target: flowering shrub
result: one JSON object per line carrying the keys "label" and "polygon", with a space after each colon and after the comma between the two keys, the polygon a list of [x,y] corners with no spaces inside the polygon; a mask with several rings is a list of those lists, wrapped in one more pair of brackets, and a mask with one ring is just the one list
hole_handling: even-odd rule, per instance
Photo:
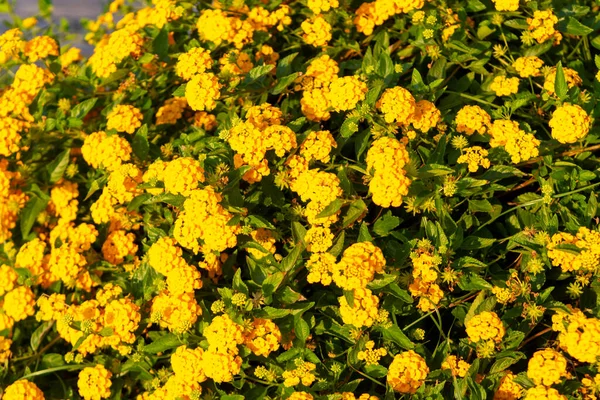
{"label": "flowering shrub", "polygon": [[[600,218],[598,207],[600,131],[594,121],[600,114],[600,6],[594,1],[443,0],[305,1],[255,1],[113,0],[96,20],[84,21],[90,54],[69,44],[68,26],[50,24],[51,0],[42,0],[39,19],[16,17],[0,39],[0,397],[5,400],[40,399],[217,399],[368,400],[404,398],[427,399],[596,399],[600,394]],[[11,2],[0,2],[0,11],[11,11]]]}

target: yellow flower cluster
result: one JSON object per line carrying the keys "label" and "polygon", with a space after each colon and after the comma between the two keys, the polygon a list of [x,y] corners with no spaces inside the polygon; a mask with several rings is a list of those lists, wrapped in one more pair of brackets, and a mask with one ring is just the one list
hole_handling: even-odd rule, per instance
{"label": "yellow flower cluster", "polygon": [[507,96],[518,93],[519,79],[515,77],[510,78],[500,75],[495,77],[490,85],[490,90],[494,91],[497,96]]}
{"label": "yellow flower cluster", "polygon": [[471,135],[476,132],[482,134],[486,133],[491,123],[491,118],[489,114],[479,106],[472,106],[468,105],[461,108],[458,112],[455,119],[456,127],[457,132]]}
{"label": "yellow flower cluster", "polygon": [[83,369],[79,374],[77,383],[80,395],[82,396],[84,400],[98,400],[110,397],[111,392],[110,388],[112,384],[111,380],[112,373],[100,364],[98,364],[94,367],[88,367]]}
{"label": "yellow flower cluster", "polygon": [[471,365],[459,357],[452,355],[448,355],[442,364],[441,368],[446,370],[450,370],[453,377],[458,377],[463,378],[466,376]]}
{"label": "yellow flower cluster", "polygon": [[256,317],[252,322],[249,329],[244,333],[244,344],[257,356],[269,357],[270,353],[279,349],[282,338],[280,330],[278,326],[273,321]]}
{"label": "yellow flower cluster", "polygon": [[294,392],[286,399],[289,400],[313,400],[314,398],[312,395],[306,392]]}
{"label": "yellow flower cluster", "polygon": [[[582,80],[577,72],[573,69],[564,67],[563,69],[563,73],[569,89],[576,86],[580,86],[582,84]],[[555,94],[555,84],[557,71],[557,67],[553,67],[545,74],[545,78],[543,86],[546,91],[551,94]]]}
{"label": "yellow flower cluster", "polygon": [[301,27],[303,34],[302,38],[306,44],[318,47],[326,46],[332,37],[331,31],[332,27],[320,14],[311,20],[306,20],[302,22]]}
{"label": "yellow flower cluster", "polygon": [[[210,186],[203,189],[193,189],[183,206],[184,210],[179,214],[174,227],[173,235],[179,244],[195,253],[201,251],[206,254],[216,251],[221,252],[236,245],[239,225],[230,225],[229,221],[234,216],[220,204],[223,197]],[[201,247],[198,239],[203,242]]]}
{"label": "yellow flower cluster", "polygon": [[139,56],[143,42],[142,37],[138,34],[122,29],[114,32],[97,44],[94,50],[94,54],[89,59],[88,63],[91,67],[93,72],[100,78],[104,78],[108,77],[117,70],[117,65],[128,57],[135,57]]}
{"label": "yellow flower cluster", "polygon": [[129,134],[133,134],[137,128],[141,127],[143,116],[139,109],[130,105],[117,105],[107,114],[107,129],[114,129],[119,132],[125,132]]}
{"label": "yellow flower cluster", "polygon": [[178,295],[172,294],[167,291],[163,291],[153,298],[151,310],[151,321],[157,323],[162,327],[168,328],[172,332],[183,333],[190,329],[200,315],[202,315],[202,309],[198,304],[193,293],[185,293]]}
{"label": "yellow flower cluster", "polygon": [[218,100],[220,96],[220,90],[222,86],[219,82],[218,78],[213,73],[205,72],[193,76],[186,86],[185,93],[185,97],[190,107],[195,111],[210,111],[216,107],[216,100]]}
{"label": "yellow flower cluster", "polygon": [[12,344],[12,340],[4,337],[0,335],[0,363],[6,363],[12,355],[10,348]]}
{"label": "yellow flower cluster", "polygon": [[503,147],[510,154],[512,162],[516,164],[530,159],[534,157],[538,156],[539,152],[538,148],[541,142],[531,133],[527,133],[520,128],[517,122],[509,120],[495,120],[487,132],[491,136],[490,145],[492,148],[497,147]]}
{"label": "yellow flower cluster", "polygon": [[429,373],[429,369],[423,357],[411,350],[396,355],[388,368],[387,381],[394,391],[405,394],[414,394],[424,382]]}
{"label": "yellow flower cluster", "polygon": [[225,314],[214,318],[209,326],[204,330],[203,334],[206,338],[209,344],[208,350],[204,352],[203,356],[204,372],[207,377],[212,379],[216,382],[229,382],[233,380],[234,375],[238,374],[241,368],[242,360],[239,355],[239,350],[238,346],[244,343],[243,327],[234,322],[229,316]]}
{"label": "yellow flower cluster", "polygon": [[558,17],[550,10],[536,10],[534,13],[533,18],[527,18],[528,27],[529,33],[533,39],[535,39],[538,43],[542,43],[551,39],[557,44],[561,42],[562,36],[554,27],[557,22],[558,24]]}
{"label": "yellow flower cluster", "polygon": [[330,131],[324,130],[326,131],[313,131],[309,133],[300,147],[300,155],[309,162],[316,160],[327,164],[330,160],[330,155],[332,148],[337,148],[337,143],[332,135]]}
{"label": "yellow flower cluster", "polygon": [[567,361],[564,356],[552,349],[547,348],[534,353],[532,358],[528,361],[527,375],[536,385],[551,386],[561,381],[561,378],[568,376],[567,369]]}
{"label": "yellow flower cluster", "polygon": [[479,314],[474,316],[465,324],[466,328],[466,332],[470,341],[476,343],[482,341],[493,341],[498,343],[501,342],[505,334],[505,329],[503,323],[495,312],[484,311]]}
{"label": "yellow flower cluster", "polygon": [[175,69],[177,75],[187,81],[193,78],[195,75],[203,73],[211,68],[213,61],[211,57],[210,52],[200,47],[195,47],[184,53],[179,56]]}
{"label": "yellow flower cluster", "polygon": [[[584,273],[591,272],[597,272],[600,265],[600,232],[594,231],[584,227],[580,227],[576,235],[572,235],[568,233],[560,232],[553,235],[547,245],[548,254],[553,266],[561,268],[563,272],[580,272]],[[559,247],[562,245],[573,245],[581,250],[577,253]]]}
{"label": "yellow flower cluster", "polygon": [[518,384],[514,381],[515,375],[509,371],[503,376],[497,389],[494,394],[494,400],[516,400],[522,397],[523,388]]}
{"label": "yellow flower cluster", "polygon": [[408,123],[415,112],[416,106],[415,99],[409,91],[401,87],[395,87],[386,89],[380,98],[377,103],[377,108],[384,114],[384,118],[387,123],[396,123],[399,125],[404,125]]}
{"label": "yellow flower cluster", "polygon": [[29,197],[19,188],[20,173],[8,171],[8,160],[2,160],[0,163],[0,214],[2,217],[0,220],[0,241],[4,242],[12,237],[12,229],[15,228],[19,212],[25,205]]}
{"label": "yellow flower cluster", "polygon": [[230,17],[223,10],[217,9],[207,9],[202,11],[196,25],[200,37],[202,41],[210,41],[217,45],[221,44],[223,41],[231,43],[238,49],[242,48],[243,46],[251,41],[254,31],[253,25],[250,19],[242,20],[237,17]]}
{"label": "yellow flower cluster", "polygon": [[535,77],[540,76],[540,70],[544,63],[541,59],[535,56],[524,56],[516,59],[512,66],[518,73],[520,77],[524,78]]}
{"label": "yellow flower cluster", "polygon": [[403,196],[407,195],[411,180],[406,175],[406,171],[402,168],[410,162],[408,153],[404,144],[394,138],[382,137],[373,142],[367,154],[367,172],[373,171],[373,177],[369,183],[369,189],[373,196],[373,202],[378,205],[385,208],[394,207],[399,207],[402,203]]}
{"label": "yellow flower cluster", "polygon": [[553,388],[538,385],[529,389],[525,393],[524,400],[567,400],[567,396],[561,395],[559,391]]}
{"label": "yellow flower cluster", "polygon": [[432,311],[439,304],[444,294],[440,287],[436,282],[438,278],[438,267],[441,262],[441,258],[433,254],[433,249],[422,246],[417,251],[411,253],[410,257],[413,264],[412,276],[414,280],[409,286],[409,290],[412,296],[420,298],[417,308],[424,312]]}
{"label": "yellow flower cluster", "polygon": [[307,3],[308,8],[315,14],[319,14],[323,12],[327,12],[338,7],[340,2],[337,0],[308,0]]}
{"label": "yellow flower cluster", "polygon": [[353,304],[349,304],[345,295],[338,298],[340,304],[340,308],[339,312],[343,322],[354,326],[357,328],[368,327],[372,326],[378,315],[379,298],[372,294],[371,290],[364,288],[358,288],[353,290]]}
{"label": "yellow flower cluster", "polygon": [[305,386],[310,386],[315,381],[316,377],[312,371],[316,370],[316,366],[313,362],[302,361],[298,359],[296,361],[295,359],[296,367],[294,370],[288,371],[283,372],[282,376],[284,380],[284,385],[287,387],[291,387],[301,384]]}
{"label": "yellow flower cluster", "polygon": [[52,38],[48,36],[36,36],[25,44],[24,53],[28,58],[31,63],[47,58],[49,56],[55,56],[55,57],[59,55],[59,50],[57,42]]}
{"label": "yellow flower cluster", "polygon": [[179,157],[167,163],[162,174],[165,188],[165,191],[174,194],[181,194],[185,196],[189,196],[193,190],[198,188],[199,184],[205,181],[204,170],[201,165],[200,162],[190,157]]}
{"label": "yellow flower cluster", "polygon": [[492,0],[495,6],[495,9],[499,11],[517,11],[519,7],[519,0]]}
{"label": "yellow flower cluster", "polygon": [[357,356],[358,360],[364,361],[366,365],[378,365],[380,358],[387,355],[387,350],[383,348],[375,348],[375,344],[374,341],[368,341],[365,345],[365,350],[358,352]]}
{"label": "yellow flower cluster", "polygon": [[155,116],[156,118],[156,125],[174,124],[182,118],[184,112],[188,105],[187,101],[185,97],[175,97],[165,101],[163,105],[157,111]]}
{"label": "yellow flower cluster", "polygon": [[31,289],[26,286],[19,286],[9,291],[4,296],[2,303],[2,308],[7,316],[16,322],[20,321],[34,314],[35,296]]}
{"label": "yellow flower cluster", "polygon": [[488,151],[479,146],[473,146],[465,149],[461,155],[457,160],[458,163],[463,164],[467,164],[470,172],[474,173],[478,171],[479,167],[486,169],[490,167],[491,163],[487,157],[488,155]]}
{"label": "yellow flower cluster", "polygon": [[333,279],[333,272],[336,262],[336,257],[329,253],[312,253],[307,263],[307,268],[309,272],[306,280],[310,283],[320,282],[322,285],[326,286],[330,285]]}
{"label": "yellow flower cluster", "polygon": [[353,21],[357,31],[362,33],[368,36],[372,34],[375,27],[381,25],[390,18],[397,14],[404,13],[408,13],[416,9],[420,9],[425,5],[425,0],[375,0],[374,2],[366,3],[362,3],[356,11],[356,15]]}
{"label": "yellow flower cluster", "polygon": [[579,105],[564,104],[561,106],[557,107],[553,113],[549,123],[551,129],[552,137],[562,143],[573,143],[584,138],[589,132],[591,125],[591,118]]}
{"label": "yellow flower cluster", "polygon": [[558,339],[561,348],[574,358],[581,362],[593,363],[597,363],[600,356],[600,321],[596,318],[587,318],[580,310],[574,310],[572,315],[565,315],[565,321],[569,325],[562,325],[559,330],[560,332]]}
{"label": "yellow flower cluster", "polygon": [[91,166],[95,168],[104,168],[109,171],[115,171],[122,163],[130,161],[132,149],[128,141],[118,135],[108,135],[103,131],[98,131],[87,136],[81,149],[82,155],[85,161]]}
{"label": "yellow flower cluster", "polygon": [[376,274],[381,274],[386,263],[385,259],[381,250],[370,242],[359,242],[351,245],[344,251],[340,262],[335,265],[333,271],[333,280],[337,286],[344,290],[365,289],[367,284],[373,280]]}
{"label": "yellow flower cluster", "polygon": [[4,400],[44,400],[45,398],[43,392],[39,389],[36,384],[25,379],[21,379],[6,387],[3,397]]}
{"label": "yellow flower cluster", "polygon": [[326,54],[325,54],[313,59],[308,66],[305,74],[298,78],[296,82],[300,85],[296,86],[296,90],[305,90],[309,91],[316,88],[323,88],[328,86],[337,76],[339,72],[339,67],[336,61]]}
{"label": "yellow flower cluster", "polygon": [[106,239],[102,247],[102,253],[105,260],[115,265],[119,265],[123,263],[126,257],[133,257],[137,253],[138,247],[135,243],[135,234],[127,232],[123,230],[117,230],[110,233]]}
{"label": "yellow flower cluster", "polygon": [[347,111],[355,108],[358,103],[364,99],[368,90],[367,84],[359,79],[357,76],[346,76],[344,77],[339,77],[334,79],[329,86],[329,92],[327,96],[329,100],[330,107],[336,112],[343,111]]}
{"label": "yellow flower cluster", "polygon": [[427,100],[421,100],[416,102],[414,112],[410,118],[409,121],[415,129],[425,133],[431,129],[437,126],[441,119],[441,113],[433,103]]}
{"label": "yellow flower cluster", "polygon": [[23,50],[26,42],[22,40],[23,32],[17,28],[13,28],[6,31],[0,35],[0,64],[3,64],[7,62],[12,58],[17,56]]}

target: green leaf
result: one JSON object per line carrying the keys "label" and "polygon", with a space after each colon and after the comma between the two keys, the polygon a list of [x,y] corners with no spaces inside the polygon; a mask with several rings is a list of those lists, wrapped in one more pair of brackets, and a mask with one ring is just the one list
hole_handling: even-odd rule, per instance
{"label": "green leaf", "polygon": [[359,234],[357,240],[357,242],[372,242],[373,238],[370,233],[367,224],[363,221],[360,226],[359,230]]}
{"label": "green leaf", "polygon": [[279,79],[277,83],[272,90],[271,93],[275,95],[282,93],[286,88],[296,80],[299,74],[300,73],[296,72],[292,74],[291,74]]}
{"label": "green leaf", "polygon": [[493,286],[480,276],[473,273],[466,273],[461,276],[458,282],[458,286],[463,290],[468,291],[475,290],[489,289]]}
{"label": "green leaf", "polygon": [[233,289],[239,292],[243,293],[247,295],[249,294],[249,290],[248,287],[243,281],[241,277],[241,268],[238,268],[234,275],[232,285]]}
{"label": "green leaf", "polygon": [[298,317],[295,321],[294,326],[294,332],[296,336],[296,338],[300,340],[301,342],[305,342],[308,337],[310,334],[310,328],[308,324],[302,317]]}
{"label": "green leaf", "polygon": [[568,86],[565,77],[562,65],[562,62],[558,62],[557,67],[555,81],[555,93],[561,100],[565,98],[567,94],[568,90]]}
{"label": "green leaf", "polygon": [[44,211],[50,199],[50,197],[41,191],[38,186],[34,184],[30,196],[29,200],[21,212],[20,219],[20,228],[22,237],[26,238],[29,234],[39,214]]}
{"label": "green leaf", "polygon": [[596,54],[594,59],[596,67],[596,68],[600,69],[600,55]]}
{"label": "green leaf", "polygon": [[512,365],[516,363],[521,359],[525,357],[523,353],[518,353],[514,352],[514,357],[504,357],[496,360],[490,369],[491,374],[502,372],[508,368]]}
{"label": "green leaf", "polygon": [[53,325],[53,321],[49,321],[41,324],[37,327],[35,331],[31,334],[30,343],[31,347],[33,351],[37,351],[45,334],[51,329]]}
{"label": "green leaf", "polygon": [[320,212],[316,217],[317,218],[325,218],[335,214],[340,210],[343,205],[343,202],[339,199],[335,199]]}
{"label": "green leaf", "polygon": [[270,306],[266,306],[255,312],[255,316],[257,317],[271,319],[278,319],[283,318],[291,314],[291,310],[287,309],[278,309]]}
{"label": "green leaf", "polygon": [[40,13],[41,16],[45,18],[50,17],[53,8],[52,5],[52,0],[38,0],[38,5]]}
{"label": "green leaf", "polygon": [[132,141],[132,149],[134,153],[140,160],[144,161],[148,158],[149,150],[149,144],[147,136],[148,128],[146,124],[143,124],[137,131]]}
{"label": "green leaf", "polygon": [[241,395],[222,395],[220,398],[220,400],[244,400],[245,398],[245,396]]}
{"label": "green leaf", "polygon": [[385,275],[380,278],[376,279],[368,283],[367,287],[372,290],[378,290],[383,288],[396,281],[397,277],[396,275]]}
{"label": "green leaf", "polygon": [[289,254],[281,261],[280,266],[280,270],[284,272],[288,272],[292,270],[295,266],[302,253],[304,246],[301,244],[297,244]]}
{"label": "green leaf", "polygon": [[162,28],[159,33],[154,39],[152,43],[152,47],[153,53],[158,55],[161,60],[166,60],[168,57],[169,40],[168,38],[169,34],[167,29]]}
{"label": "green leaf", "polygon": [[49,183],[53,184],[59,181],[63,176],[69,164],[70,156],[70,149],[67,149],[58,155],[56,159],[46,166],[46,171],[47,169],[49,179]]}
{"label": "green leaf", "polygon": [[42,366],[47,369],[52,368],[59,367],[65,365],[65,362],[62,354],[52,353],[48,353],[43,355],[41,362]]}
{"label": "green leaf", "polygon": [[398,326],[394,325],[393,326],[384,328],[380,328],[382,332],[384,340],[388,340],[393,342],[405,350],[409,350],[414,349],[415,345],[402,331]]}
{"label": "green leaf", "polygon": [[388,372],[388,369],[380,365],[374,364],[376,365],[366,365],[364,369],[367,374],[372,377],[377,378],[382,378],[386,376]]}
{"label": "green leaf", "polygon": [[277,272],[270,275],[266,278],[262,284],[262,288],[264,296],[271,296],[275,292],[282,282],[285,276],[282,272]]}
{"label": "green leaf", "polygon": [[366,213],[367,209],[366,205],[362,199],[358,199],[351,203],[349,208],[346,213],[343,219],[343,229],[351,225],[359,219],[362,215]]}
{"label": "green leaf", "polygon": [[595,30],[583,24],[577,19],[573,17],[569,17],[567,23],[566,28],[563,32],[571,35],[580,36],[587,36]]}
{"label": "green leaf", "polygon": [[485,238],[474,236],[470,236],[465,238],[461,246],[461,248],[465,249],[470,250],[480,249],[488,247],[495,243],[496,239],[490,238]]}
{"label": "green leaf", "polygon": [[172,94],[173,97],[185,97],[186,88],[187,84],[183,84],[179,86]]}
{"label": "green leaf", "polygon": [[274,67],[274,66],[269,64],[267,65],[262,65],[252,68],[248,73],[245,79],[244,83],[246,84],[250,84],[255,82],[266,76]]}
{"label": "green leaf", "polygon": [[413,299],[411,295],[406,290],[401,288],[395,283],[392,283],[388,285],[389,294],[403,301],[408,304],[409,304],[413,303]]}
{"label": "green leaf", "polygon": [[95,97],[90,99],[83,101],[72,108],[70,114],[72,118],[78,119],[82,119],[89,113],[99,99]]}
{"label": "green leaf", "polygon": [[143,351],[147,353],[154,354],[160,353],[166,350],[181,346],[185,344],[175,334],[171,333],[167,333],[151,343],[143,347]]}
{"label": "green leaf", "polygon": [[360,117],[356,116],[354,117],[348,117],[343,123],[340,130],[340,133],[343,138],[348,138],[358,131],[359,127],[358,124],[360,120]]}
{"label": "green leaf", "polygon": [[289,55],[280,60],[277,66],[276,75],[277,78],[279,79],[285,76],[292,74],[292,63],[299,53],[297,52]]}
{"label": "green leaf", "polygon": [[389,235],[390,232],[400,225],[400,218],[395,216],[389,211],[376,221],[373,227],[373,232],[378,235],[383,237]]}

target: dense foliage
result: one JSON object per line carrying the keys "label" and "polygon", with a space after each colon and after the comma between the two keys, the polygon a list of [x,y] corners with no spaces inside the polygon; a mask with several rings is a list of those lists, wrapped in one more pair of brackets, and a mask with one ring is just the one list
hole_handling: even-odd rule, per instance
{"label": "dense foliage", "polygon": [[40,16],[22,19],[13,14],[13,3],[3,0],[0,9],[13,15],[13,21],[0,37],[0,392],[2,399],[218,399],[367,400],[405,398],[426,399],[596,399],[600,392],[600,238],[598,205],[600,130],[593,122],[600,113],[600,6],[594,0],[387,0],[215,1],[152,0],[143,8],[135,1],[114,0],[97,20],[84,22],[90,55],[73,46],[67,23],[51,24],[52,1],[40,0]]}

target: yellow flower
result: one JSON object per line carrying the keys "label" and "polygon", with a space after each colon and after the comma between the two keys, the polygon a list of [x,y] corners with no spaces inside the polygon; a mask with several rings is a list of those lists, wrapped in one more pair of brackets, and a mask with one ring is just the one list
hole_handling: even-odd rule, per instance
{"label": "yellow flower", "polygon": [[386,263],[386,261],[380,248],[374,245],[370,242],[361,242],[353,244],[344,251],[341,261],[333,267],[333,280],[335,284],[344,290],[362,289],[366,287],[368,283],[374,279],[375,274],[383,273],[383,269]]}
{"label": "yellow flower", "polygon": [[568,376],[566,369],[567,367],[567,361],[564,356],[554,350],[547,348],[534,353],[532,358],[528,361],[527,376],[537,385],[550,386],[560,382],[562,377]]}
{"label": "yellow flower", "polygon": [[479,167],[486,169],[490,167],[490,162],[488,158],[488,151],[479,146],[472,146],[464,149],[463,154],[456,160],[460,164],[467,164],[470,172],[474,173],[478,171]]}
{"label": "yellow flower", "polygon": [[2,307],[7,315],[16,321],[20,321],[34,314],[35,296],[29,287],[24,286],[20,286],[6,293],[4,297],[4,302]]}
{"label": "yellow flower", "polygon": [[429,369],[424,359],[418,354],[411,350],[404,352],[396,355],[389,367],[387,377],[387,381],[394,391],[405,394],[414,394],[424,382],[429,373]]}
{"label": "yellow flower", "polygon": [[131,134],[133,134],[137,128],[141,127],[143,116],[139,109],[129,105],[117,105],[111,110],[107,116],[107,129],[114,129],[120,132],[125,132]]}
{"label": "yellow flower", "polygon": [[384,118],[387,123],[395,123],[402,125],[409,123],[416,111],[416,103],[414,98],[409,91],[401,87],[395,87],[386,89],[377,103],[377,108],[384,114]]}
{"label": "yellow flower", "polygon": [[499,387],[497,389],[494,394],[494,400],[519,400],[522,396],[523,389],[520,385],[513,381],[515,375],[509,371],[503,377],[500,381]]}
{"label": "yellow flower", "polygon": [[451,371],[452,376],[456,376],[462,378],[466,376],[471,365],[459,357],[452,355],[448,355],[445,360],[442,364],[441,368]]}
{"label": "yellow flower", "polygon": [[535,77],[540,75],[540,70],[544,63],[542,60],[535,56],[524,56],[516,59],[512,65],[516,70],[521,78]]}
{"label": "yellow flower", "polygon": [[59,56],[59,50],[57,42],[52,38],[48,36],[38,36],[29,41],[25,44],[24,53],[32,63],[45,58],[49,56]]}
{"label": "yellow flower", "polygon": [[456,131],[470,135],[476,132],[482,134],[486,133],[487,130],[491,123],[491,118],[487,112],[478,106],[470,106],[468,105],[461,108],[458,112],[455,119],[456,125]]}
{"label": "yellow flower", "polygon": [[204,72],[206,73],[197,74],[193,76],[186,86],[185,97],[190,107],[196,111],[210,111],[216,107],[216,102],[220,96],[220,90],[222,86],[214,74]]}
{"label": "yellow flower", "polygon": [[470,341],[476,343],[480,341],[492,340],[496,342],[501,342],[505,334],[505,329],[502,322],[495,312],[484,311],[479,314],[474,316],[465,324],[466,328],[466,332]]}
{"label": "yellow flower", "polygon": [[[582,84],[582,80],[579,75],[576,71],[570,68],[563,67],[563,71],[566,82],[569,89],[575,86],[579,86]],[[557,71],[556,67],[552,67],[546,75],[545,73],[545,78],[543,88],[551,94],[555,94],[555,84]]]}
{"label": "yellow flower", "polygon": [[34,383],[29,381],[25,379],[21,379],[10,385],[5,389],[3,399],[6,400],[44,400],[45,398],[43,393]]}
{"label": "yellow flower", "polygon": [[561,143],[574,143],[587,135],[591,126],[591,118],[579,105],[572,105],[567,103],[556,108],[549,122],[553,138],[557,140]]}
{"label": "yellow flower", "polygon": [[501,11],[517,11],[519,7],[519,0],[493,0],[496,10]]}
{"label": "yellow flower", "polygon": [[187,53],[180,54],[175,69],[177,75],[187,81],[191,79],[197,74],[203,73],[211,68],[213,61],[208,51],[200,47],[190,49]]}
{"label": "yellow flower", "polygon": [[98,400],[110,397],[110,388],[112,384],[110,378],[112,377],[112,373],[106,369],[103,365],[99,364],[94,367],[88,367],[83,369],[79,374],[77,385],[78,385],[79,393],[85,400]]}
{"label": "yellow flower", "polygon": [[302,37],[305,43],[317,47],[321,47],[326,46],[329,41],[331,40],[332,36],[331,32],[332,28],[330,24],[320,15],[311,20],[306,20],[301,23],[301,28],[304,33]]}
{"label": "yellow flower", "polygon": [[490,85],[490,89],[496,93],[496,96],[506,96],[518,93],[519,79],[515,77],[510,78],[500,75],[496,76]]}
{"label": "yellow flower", "polygon": [[379,348],[375,349],[374,347],[375,345],[374,341],[368,341],[365,345],[365,350],[358,352],[357,357],[360,361],[365,361],[366,365],[378,365],[381,357],[387,355],[387,351],[383,348]]}
{"label": "yellow flower", "polygon": [[529,389],[525,393],[524,400],[567,400],[567,397],[560,394],[556,389],[543,386],[539,385]]}
{"label": "yellow flower", "polygon": [[530,34],[533,39],[537,40],[538,43],[542,43],[550,39],[553,39],[555,43],[560,43],[562,36],[559,32],[555,30],[554,25],[558,23],[558,19],[551,10],[538,10],[534,12],[533,18],[527,18],[528,28]]}

